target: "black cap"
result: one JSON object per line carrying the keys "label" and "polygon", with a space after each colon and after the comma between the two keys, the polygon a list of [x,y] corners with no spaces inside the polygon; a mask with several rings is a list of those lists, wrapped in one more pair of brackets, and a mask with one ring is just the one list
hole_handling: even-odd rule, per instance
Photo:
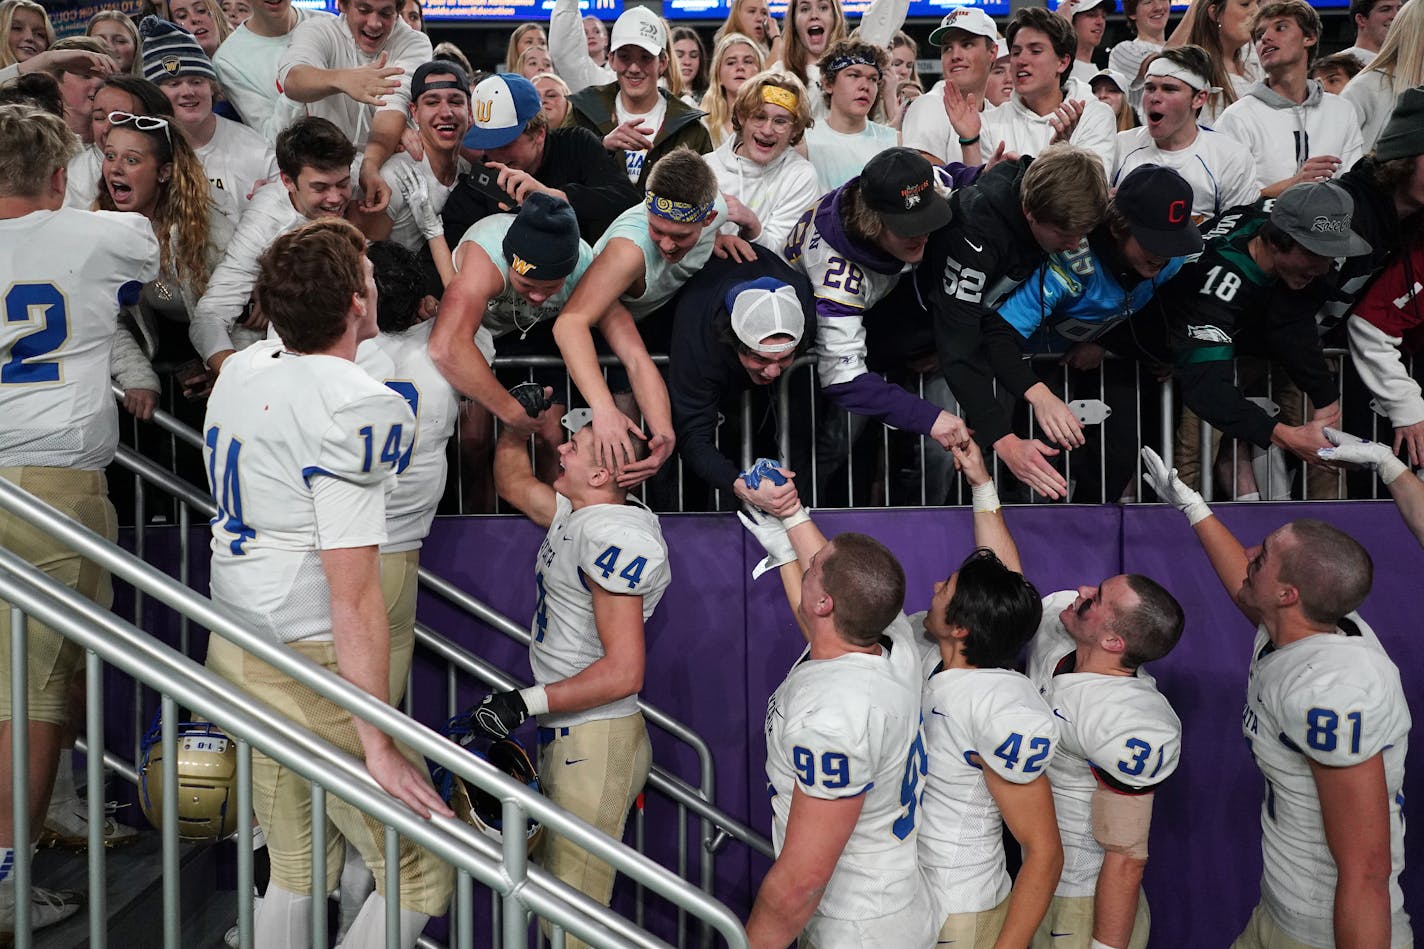
{"label": "black cap", "polygon": [[571,207],[566,201],[541,192],[534,192],[527,197],[505,235],[502,246],[506,260],[512,270],[532,280],[551,280],[567,277],[573,272],[579,259],[580,239],[577,219]]}
{"label": "black cap", "polygon": [[[446,88],[442,84],[447,82],[464,93],[468,97],[470,93],[469,79],[463,68],[457,63],[447,60],[435,60],[421,64],[412,75],[410,100],[413,102],[433,85],[437,88]],[[454,76],[453,80],[437,80],[433,83],[426,81],[430,75],[443,76]]]}
{"label": "black cap", "polygon": [[1114,205],[1128,222],[1132,235],[1147,252],[1157,257],[1179,257],[1200,252],[1203,246],[1203,238],[1191,218],[1194,194],[1190,185],[1174,169],[1146,163],[1134,169],[1118,184],[1113,200]]}
{"label": "black cap", "polygon": [[889,230],[901,237],[911,238],[923,236],[947,224],[952,216],[948,202],[934,189],[934,168],[917,150],[903,147],[894,147],[878,153],[865,166],[859,178],[859,188],[862,199],[867,207],[881,216]]}

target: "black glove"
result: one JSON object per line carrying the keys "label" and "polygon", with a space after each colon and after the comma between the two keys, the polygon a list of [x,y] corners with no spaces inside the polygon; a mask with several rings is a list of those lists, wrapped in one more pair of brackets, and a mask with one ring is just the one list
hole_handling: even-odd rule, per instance
{"label": "black glove", "polygon": [[552,404],[546,395],[544,386],[533,382],[524,382],[516,385],[509,389],[509,394],[519,402],[530,418],[536,418]]}
{"label": "black glove", "polygon": [[471,712],[471,719],[479,729],[492,738],[497,739],[505,738],[528,718],[528,712],[526,704],[517,690],[491,693]]}

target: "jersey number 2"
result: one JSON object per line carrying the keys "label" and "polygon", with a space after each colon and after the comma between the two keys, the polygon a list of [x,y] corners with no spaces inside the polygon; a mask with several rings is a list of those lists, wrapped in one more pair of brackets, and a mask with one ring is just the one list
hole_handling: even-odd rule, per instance
{"label": "jersey number 2", "polygon": [[50,282],[12,285],[4,298],[5,324],[28,323],[43,320],[42,326],[18,338],[10,347],[10,357],[0,368],[0,384],[17,385],[59,382],[61,369],[57,361],[38,358],[55,352],[68,339],[66,296]]}

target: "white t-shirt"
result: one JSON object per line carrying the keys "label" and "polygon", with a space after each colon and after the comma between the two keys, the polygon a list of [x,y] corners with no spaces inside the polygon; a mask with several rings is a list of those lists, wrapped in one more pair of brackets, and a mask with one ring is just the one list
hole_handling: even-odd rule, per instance
{"label": "white t-shirt", "polygon": [[[617,124],[623,124],[636,118],[640,120],[640,126],[653,129],[646,137],[650,140],[654,140],[665,119],[667,110],[667,100],[660,94],[656,96],[656,103],[650,111],[641,113],[629,111],[625,106],[620,92],[615,98],[615,111]],[[646,150],[635,151],[629,150],[624,152],[627,173],[631,182],[636,184],[640,178],[647,154]]]}
{"label": "white t-shirt", "polygon": [[102,185],[102,155],[96,145],[86,145],[68,162],[65,202],[64,207],[90,211],[97,199]]}
{"label": "white t-shirt", "polygon": [[[927,643],[922,662],[922,715],[929,769],[925,779],[918,849],[919,861],[937,926],[951,913],[972,913],[992,909],[1007,896],[1012,885],[1005,864],[1001,813],[985,782],[983,766],[1012,784],[1027,784],[1045,776],[1059,739],[1055,719],[1031,681],[1017,671],[1002,669],[940,669],[941,655],[932,643]],[[911,628],[922,628],[924,613],[910,617]],[[977,755],[983,765],[971,763],[970,755]]]}
{"label": "white t-shirt", "polygon": [[[984,111],[981,135],[981,154],[990,155],[1002,141],[1007,151],[1022,155],[1037,155],[1047,147],[1055,133],[1050,121],[1052,114],[1041,116],[1030,110],[1015,91],[1005,103]],[[1115,157],[1117,122],[1112,110],[1094,97],[1088,88],[1070,79],[1068,99],[1083,99],[1085,106],[1070,139],[1071,144],[1091,150],[1102,159],[1105,175],[1111,170]]]}
{"label": "white t-shirt", "polygon": [[913,100],[907,108],[902,119],[900,139],[903,146],[916,149],[935,156],[943,163],[962,161],[962,148],[959,143],[959,136],[950,123],[943,101],[944,82],[940,81],[924,94]]}
{"label": "white t-shirt", "polygon": [[[292,38],[292,32],[276,37],[265,37],[254,34],[245,23],[235,29],[213,55],[212,60],[227,99],[236,108],[244,123],[270,142],[296,117],[301,114],[301,107],[282,96],[277,80],[280,61]],[[326,11],[297,7],[291,8],[296,15],[298,24],[315,17],[331,17]]]}
{"label": "white t-shirt", "polygon": [[319,551],[381,545],[386,541],[385,495],[394,485],[398,463],[410,451],[417,424],[404,398],[364,373],[355,363],[335,356],[291,354],[279,341],[262,341],[228,359],[210,395],[204,425],[204,459],[219,512],[212,522],[211,596],[240,622],[278,642],[331,640],[330,592],[320,561]]}
{"label": "white t-shirt", "polygon": [[[656,514],[637,504],[591,504],[574,510],[569,499],[557,494],[556,512],[536,559],[537,602],[531,632],[530,659],[535,681],[544,686],[576,675],[605,654],[595,619],[590,582],[613,594],[640,596],[643,620],[649,620],[671,580],[668,553]],[[539,717],[541,727],[562,727],[631,715],[638,709],[636,693],[595,708],[565,713],[548,713]]]}
{"label": "white t-shirt", "polygon": [[1255,159],[1244,145],[1221,132],[1200,128],[1193,142],[1185,148],[1172,151],[1161,151],[1145,126],[1117,133],[1117,161],[1110,183],[1114,187],[1132,170],[1144,164],[1154,164],[1174,168],[1193,188],[1193,216],[1197,223],[1217,215],[1231,207],[1253,203],[1259,198],[1260,188],[1256,181]]}
{"label": "white t-shirt", "polygon": [[251,128],[216,115],[217,122],[214,134],[208,143],[195,150],[210,184],[214,201],[229,206],[235,221],[246,211],[260,182],[276,182],[282,191],[273,145]]}
{"label": "white t-shirt", "polygon": [[1181,723],[1151,676],[1139,668],[1133,677],[1056,670],[1076,652],[1076,643],[1064,628],[1058,614],[1077,599],[1076,591],[1062,591],[1043,598],[1043,618],[1030,646],[1028,675],[1052,710],[1061,740],[1048,770],[1064,854],[1064,867],[1055,895],[1062,897],[1093,896],[1104,852],[1092,831],[1091,800],[1100,777],[1130,792],[1144,793],[1155,788],[1177,769],[1181,746]]}
{"label": "white t-shirt", "polygon": [[406,400],[417,422],[412,446],[397,464],[398,482],[386,501],[387,540],[382,552],[399,552],[418,549],[429,531],[445,487],[447,468],[446,445],[454,430],[459,408],[458,394],[435,366],[427,351],[434,321],[424,321],[400,333],[383,333],[359,344],[356,363],[370,375]]}
{"label": "white t-shirt", "polygon": [[1085,61],[1074,58],[1070,72],[1070,78],[1086,84],[1101,70],[1092,61]]}
{"label": "white t-shirt", "polygon": [[1358,46],[1353,46],[1341,51],[1342,54],[1349,55],[1355,58],[1362,68],[1369,66],[1378,55],[1378,51],[1368,50]]}
{"label": "white t-shirt", "polygon": [[356,46],[345,16],[308,18],[292,32],[290,44],[280,58],[277,81],[282,88],[292,67],[303,65],[329,70],[355,68],[370,65],[384,52],[388,67],[398,67],[405,70],[398,78],[398,87],[379,108],[363,104],[345,95],[335,94],[304,105],[305,114],[327,118],[343,131],[359,149],[364,148],[370,133],[373,116],[378,111],[395,111],[405,116],[409,107],[411,78],[418,67],[432,58],[432,47],[427,35],[413,29],[402,19],[397,16],[383,50],[368,56]]}
{"label": "white t-shirt", "polygon": [[1392,81],[1388,75],[1379,71],[1370,70],[1362,72],[1353,78],[1340,93],[1340,97],[1351,104],[1355,109],[1361,121],[1362,148],[1366,152],[1372,151],[1380,134],[1393,112],[1397,100]]}
{"label": "white t-shirt", "polygon": [[403,151],[391,157],[382,168],[380,174],[390,188],[391,193],[386,213],[393,223],[389,239],[398,243],[415,252],[419,252],[427,243],[418,226],[401,190],[396,177],[396,170],[399,165],[412,165],[425,182],[433,210],[439,216],[460,175],[468,173],[471,169],[470,163],[462,157],[456,155],[456,179],[448,186],[440,182],[431,166],[428,155],[417,162]]}
{"label": "white t-shirt", "polygon": [[117,409],[110,388],[110,361],[117,325],[120,290],[126,286],[136,295],[137,285],[156,278],[159,267],[159,247],[149,221],[140,214],[63,209],[56,211],[36,211],[17,218],[0,220],[0,284],[6,316],[0,327],[0,467],[37,466],[101,471],[112,461],[118,437]]}
{"label": "white t-shirt", "polygon": [[[765,723],[768,791],[773,811],[773,844],[778,854],[784,845],[793,791],[826,800],[864,796],[861,814],[817,906],[816,915],[847,920],[871,920],[895,914],[924,899],[916,862],[916,838],[926,754],[920,726],[920,697],[913,680],[919,659],[909,624],[902,614],[887,630],[881,654],[849,653],[832,659],[812,660],[807,648],[769,699]],[[924,944],[908,937],[905,945]]]}
{"label": "white t-shirt", "polygon": [[1262,903],[1278,925],[1293,939],[1312,946],[1334,946],[1333,906],[1338,875],[1325,838],[1320,801],[1310,762],[1336,768],[1353,766],[1382,754],[1389,819],[1392,872],[1389,883],[1394,948],[1411,944],[1412,936],[1398,879],[1404,863],[1402,790],[1411,717],[1397,670],[1370,627],[1355,613],[1350,613],[1337,632],[1312,635],[1276,649],[1261,625],[1253,643],[1242,729],[1267,784],[1261,812],[1263,858]]}
{"label": "white t-shirt", "polygon": [[847,134],[834,131],[826,121],[818,121],[805,134],[809,158],[816,171],[821,194],[830,191],[859,175],[868,161],[880,152],[898,144],[898,133],[889,126],[867,121],[865,128],[857,133]]}

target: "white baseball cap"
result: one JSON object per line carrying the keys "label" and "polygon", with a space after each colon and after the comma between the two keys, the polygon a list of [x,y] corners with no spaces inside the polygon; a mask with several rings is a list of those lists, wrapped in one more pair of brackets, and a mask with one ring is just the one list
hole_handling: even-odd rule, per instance
{"label": "white baseball cap", "polygon": [[1108,0],[1082,0],[1073,10],[1074,15],[1087,12],[1107,1]]}
{"label": "white baseball cap", "polygon": [[616,20],[610,35],[609,50],[611,54],[626,45],[636,46],[655,56],[666,51],[666,34],[660,17],[643,7],[634,7],[627,10]]}
{"label": "white baseball cap", "polygon": [[1110,81],[1123,93],[1127,93],[1131,87],[1131,83],[1123,73],[1110,68],[1105,68],[1100,70],[1091,77],[1089,81],[1090,87],[1102,78]]}
{"label": "white baseball cap", "polygon": [[[805,330],[805,318],[801,302],[793,287],[770,278],[759,278],[732,286],[726,296],[731,316],[731,326],[738,339],[751,350],[763,355],[779,355],[794,349],[799,343]],[[767,343],[768,337],[786,334],[792,338],[789,342]]]}
{"label": "white baseball cap", "polygon": [[997,43],[1000,37],[996,25],[990,16],[982,10],[975,7],[960,7],[951,11],[942,18],[940,26],[930,33],[929,39],[930,45],[939,46],[949,30],[954,29],[985,37]]}

